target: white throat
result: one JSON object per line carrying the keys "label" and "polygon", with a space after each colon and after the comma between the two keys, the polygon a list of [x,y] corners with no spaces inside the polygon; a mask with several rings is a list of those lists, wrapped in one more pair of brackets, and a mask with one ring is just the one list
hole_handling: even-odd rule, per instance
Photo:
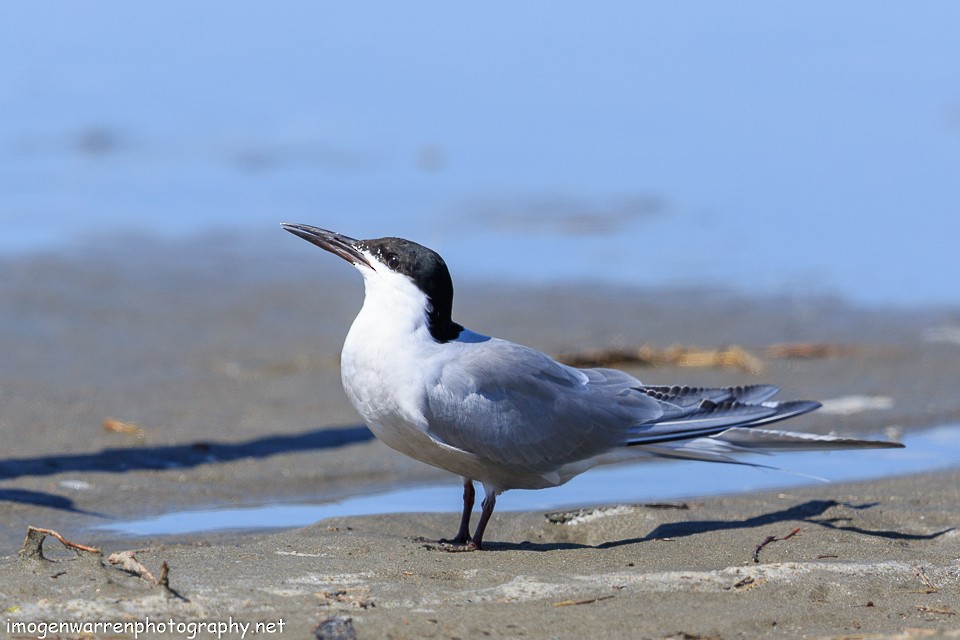
{"label": "white throat", "polygon": [[351,327],[345,340],[341,357],[341,374],[344,388],[353,405],[378,436],[385,422],[398,419],[415,422],[423,418],[420,413],[422,398],[423,362],[429,354],[439,346],[430,335],[427,317],[428,297],[406,276],[382,268],[376,271],[361,268],[365,284],[365,298],[363,306]]}
{"label": "white throat", "polygon": [[364,303],[348,334],[347,342],[358,339],[377,342],[388,339],[398,344],[423,332],[428,333],[427,313],[429,302],[426,295],[406,276],[382,268],[377,271],[366,269],[360,270],[364,278],[365,292]]}

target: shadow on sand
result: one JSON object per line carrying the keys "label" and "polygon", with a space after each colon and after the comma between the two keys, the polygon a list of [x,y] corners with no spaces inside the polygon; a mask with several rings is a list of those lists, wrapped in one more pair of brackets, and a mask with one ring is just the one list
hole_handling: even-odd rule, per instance
{"label": "shadow on sand", "polygon": [[[54,454],[29,458],[12,458],[0,459],[0,481],[29,476],[41,476],[74,472],[98,472],[121,473],[144,470],[165,470],[190,468],[205,464],[225,463],[243,459],[258,459],[290,453],[334,448],[372,440],[374,435],[363,425],[314,430],[292,435],[278,435],[258,438],[236,443],[210,442],[203,441],[180,445],[173,445],[109,448],[97,452],[70,454]],[[100,516],[76,508],[72,500],[56,494],[15,488],[1,488],[0,500]]]}
{"label": "shadow on sand", "polygon": [[566,542],[558,543],[506,543],[492,542],[484,545],[484,549],[497,550],[517,549],[539,551],[580,548],[605,549],[662,539],[677,538],[725,530],[748,529],[782,522],[805,523],[842,531],[848,531],[868,536],[905,541],[919,541],[936,539],[954,529],[950,528],[930,534],[918,534],[889,530],[872,530],[848,524],[849,518],[840,517],[822,518],[833,507],[861,510],[872,508],[879,503],[852,504],[829,500],[811,500],[786,509],[738,520],[696,520],[662,524],[643,537],[637,537],[591,545]]}

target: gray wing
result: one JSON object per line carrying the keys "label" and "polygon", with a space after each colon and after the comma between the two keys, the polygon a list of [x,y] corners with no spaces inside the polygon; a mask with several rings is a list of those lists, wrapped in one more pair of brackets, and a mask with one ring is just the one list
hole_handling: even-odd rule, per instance
{"label": "gray wing", "polygon": [[659,456],[731,462],[730,454],[781,449],[896,446],[884,443],[755,429],[817,409],[821,404],[810,401],[771,402],[779,388],[769,385],[717,388],[650,386],[623,372],[609,369],[578,369],[562,365],[540,352],[496,338],[457,345],[436,378],[427,384],[426,412],[431,436],[441,442],[476,455],[502,467],[525,473],[543,473],[604,454],[625,445]]}
{"label": "gray wing", "polygon": [[565,464],[590,458],[628,443],[630,426],[655,420],[662,416],[661,402],[639,390],[641,382],[625,373],[606,369],[579,370],[560,364],[538,351],[502,340],[491,339],[483,342],[458,345],[455,353],[428,387],[426,410],[431,436],[444,443],[475,454],[501,466],[529,472],[549,472]]}

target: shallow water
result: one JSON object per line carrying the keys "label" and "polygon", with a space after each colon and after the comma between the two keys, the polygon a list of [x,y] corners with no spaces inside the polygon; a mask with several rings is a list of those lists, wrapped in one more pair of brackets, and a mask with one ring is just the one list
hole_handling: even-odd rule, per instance
{"label": "shallow water", "polygon": [[[906,448],[828,452],[799,452],[752,459],[778,468],[772,469],[710,463],[661,461],[620,465],[592,470],[560,487],[536,491],[511,490],[498,499],[498,510],[543,510],[627,502],[678,500],[684,498],[748,492],[806,485],[826,481],[850,481],[934,471],[953,467],[960,463],[960,424],[950,424],[905,435]],[[447,485],[414,486],[318,504],[308,503],[271,504],[242,508],[219,508],[170,512],[149,518],[108,523],[95,527],[128,535],[165,535],[195,533],[218,530],[246,530],[305,526],[326,518],[391,513],[460,511],[459,485],[454,481]]]}

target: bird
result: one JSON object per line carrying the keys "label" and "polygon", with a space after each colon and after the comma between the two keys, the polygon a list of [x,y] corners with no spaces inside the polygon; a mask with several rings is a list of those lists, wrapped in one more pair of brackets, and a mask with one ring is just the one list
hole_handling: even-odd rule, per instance
{"label": "bird", "polygon": [[[682,385],[648,385],[623,371],[607,368],[574,368],[532,348],[475,332],[452,320],[454,286],[447,264],[437,252],[399,236],[361,240],[306,224],[281,223],[283,229],[351,263],[362,275],[365,292],[363,304],[345,338],[341,355],[341,378],[346,395],[372,433],[388,446],[412,458],[462,477],[463,508],[457,535],[442,542],[448,550],[474,551],[483,548],[483,537],[500,494],[509,489],[539,489],[561,485],[594,466],[649,457],[760,465],[739,460],[738,454],[792,450],[899,447],[900,443],[770,429],[768,425],[818,409],[819,401],[771,401],[779,387],[767,384],[710,388]],[[476,496],[474,481],[485,489],[479,519],[471,535],[470,523]]]}

